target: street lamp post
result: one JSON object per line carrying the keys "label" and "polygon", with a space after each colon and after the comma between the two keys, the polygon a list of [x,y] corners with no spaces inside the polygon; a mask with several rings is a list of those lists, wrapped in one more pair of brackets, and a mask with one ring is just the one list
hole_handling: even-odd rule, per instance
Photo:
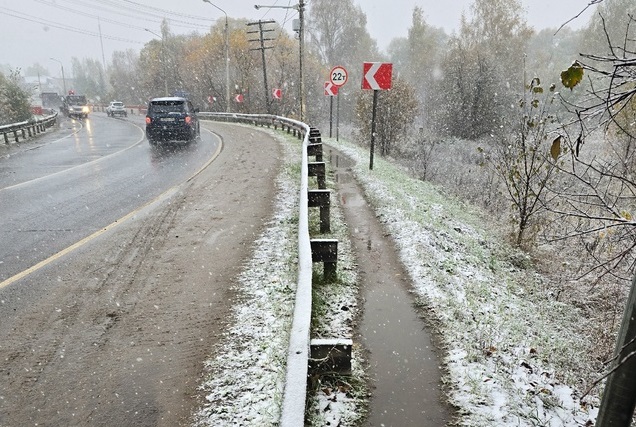
{"label": "street lamp post", "polygon": [[300,57],[299,61],[300,97],[300,121],[304,123],[305,119],[304,72],[304,68],[303,64],[304,60],[304,10],[305,4],[304,0],[300,0],[298,4],[291,6],[278,6],[254,5],[255,9],[266,8],[270,9],[274,8],[287,9],[294,9],[298,10],[299,16],[299,57]]}
{"label": "street lamp post", "polygon": [[161,50],[162,62],[164,85],[165,96],[169,96],[167,80],[166,65],[165,44],[163,35],[160,35],[147,28],[144,28],[144,30],[158,37],[160,37],[161,41]]}
{"label": "street lamp post", "polygon": [[229,36],[228,15],[224,10],[212,3],[208,0],[203,0],[204,2],[209,4],[219,10],[225,14],[225,51],[226,73],[226,109],[228,113],[231,112],[230,95],[230,89],[229,66]]}
{"label": "street lamp post", "polygon": [[62,62],[56,59],[51,57],[50,59],[54,61],[59,63],[61,67],[61,71],[62,75],[63,83],[64,96],[66,96],[67,93],[65,79],[64,70]]}

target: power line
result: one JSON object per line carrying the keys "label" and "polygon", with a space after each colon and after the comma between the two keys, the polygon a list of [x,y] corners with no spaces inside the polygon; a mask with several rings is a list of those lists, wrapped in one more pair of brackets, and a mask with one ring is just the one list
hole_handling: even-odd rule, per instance
{"label": "power line", "polygon": [[200,20],[208,22],[213,22],[217,20],[215,19],[202,17],[193,15],[185,14],[165,9],[157,8],[153,6],[148,6],[129,0],[121,0],[125,2],[136,5],[144,9],[156,11],[155,10],[161,11],[175,16],[178,16],[190,19]]}
{"label": "power line", "polygon": [[[138,21],[150,22],[154,24],[160,24],[165,19],[169,19],[172,26],[197,30],[207,30],[209,26],[194,23],[166,16],[151,12],[145,12],[120,3],[114,2],[111,0],[100,0],[98,4],[88,4],[79,0],[61,0],[79,7],[88,8],[92,11],[101,11],[105,13],[117,16],[121,16]],[[60,5],[57,1],[33,0],[45,5],[85,16],[92,16],[96,18],[98,16],[71,7]],[[121,22],[113,20],[109,20],[109,22],[125,26],[132,26]],[[99,19],[106,20],[101,14]],[[144,27],[137,27],[137,29],[142,28]]]}
{"label": "power line", "polygon": [[[105,18],[99,15],[96,15],[66,7],[61,5],[48,3],[47,1],[43,0],[34,0],[34,1],[63,10],[82,16],[95,19],[100,19],[101,21],[128,28],[132,28],[144,31],[144,27],[140,27],[111,19]],[[155,20],[150,22],[156,22]]]}
{"label": "power line", "polygon": [[[66,31],[82,34],[94,37],[99,37],[98,33],[74,27],[68,25],[46,20],[39,18],[13,10],[5,8],[6,9],[0,10],[0,13],[6,15],[22,20],[60,29]],[[101,37],[111,40],[137,44],[143,44],[142,42],[136,41],[115,36],[103,35]]]}
{"label": "power line", "polygon": [[[87,0],[92,3],[97,3],[98,7],[104,4],[110,5],[115,9],[109,10],[110,13],[121,14],[121,9],[127,10],[136,13],[133,17],[136,19],[140,19],[139,14],[154,17],[161,21],[165,18],[169,19],[172,23],[179,23],[183,26],[198,29],[205,29],[209,28],[209,25],[199,24],[175,18],[177,17],[200,20],[213,24],[216,20],[209,18],[194,17],[194,16],[159,8],[146,6],[135,2],[123,2],[115,0]],[[77,3],[84,3],[80,0],[65,0],[68,1],[73,1]],[[130,3],[137,6],[129,6],[122,3]],[[96,6],[90,5],[91,9]]]}
{"label": "power line", "polygon": [[[285,11],[285,15],[281,24],[279,24],[280,29],[277,34],[274,44],[273,48],[277,48],[279,41],[282,36],[284,26],[291,20],[298,16],[298,11],[294,9],[291,5],[292,0],[288,0],[288,3],[286,7],[284,7]],[[267,8],[265,12],[260,19],[262,20],[268,15],[272,12],[273,8]],[[271,6],[277,6],[279,1],[280,0],[276,0]],[[295,11],[291,17],[290,15],[290,11]]]}

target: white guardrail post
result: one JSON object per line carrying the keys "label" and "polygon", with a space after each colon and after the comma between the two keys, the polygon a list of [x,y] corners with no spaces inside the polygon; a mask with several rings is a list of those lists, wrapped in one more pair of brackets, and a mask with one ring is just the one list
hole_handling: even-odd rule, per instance
{"label": "white guardrail post", "polygon": [[299,256],[298,277],[292,325],[288,350],[285,386],[280,423],[280,427],[298,427],[304,425],[310,346],[310,334],[312,298],[312,255],[309,231],[308,206],[308,159],[307,150],[310,133],[310,128],[307,124],[294,120],[278,116],[268,115],[221,113],[203,113],[198,114],[203,118],[222,121],[270,124],[274,125],[278,123],[305,132],[302,144],[301,179],[299,204],[298,252]]}

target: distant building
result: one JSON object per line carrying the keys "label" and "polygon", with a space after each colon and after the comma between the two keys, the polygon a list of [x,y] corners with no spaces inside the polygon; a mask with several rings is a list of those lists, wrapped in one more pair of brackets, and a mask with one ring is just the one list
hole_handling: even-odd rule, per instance
{"label": "distant building", "polygon": [[50,92],[63,93],[63,83],[61,78],[57,78],[49,76],[28,76],[23,78],[27,88],[31,90],[35,94],[39,96],[41,93]]}

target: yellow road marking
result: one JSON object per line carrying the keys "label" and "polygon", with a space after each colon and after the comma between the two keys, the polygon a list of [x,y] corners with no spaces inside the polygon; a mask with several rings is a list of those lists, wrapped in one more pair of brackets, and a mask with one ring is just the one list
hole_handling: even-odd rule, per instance
{"label": "yellow road marking", "polygon": [[[138,208],[112,223],[66,248],[60,251],[46,259],[23,271],[1,282],[0,283],[0,290],[16,282],[49,264],[79,248],[85,244],[126,221],[148,207],[174,194],[182,183],[165,191],[153,200]],[[221,152],[223,144],[222,139],[217,135],[220,142],[212,157],[196,172],[189,178],[185,181],[189,182],[211,164]]]}

